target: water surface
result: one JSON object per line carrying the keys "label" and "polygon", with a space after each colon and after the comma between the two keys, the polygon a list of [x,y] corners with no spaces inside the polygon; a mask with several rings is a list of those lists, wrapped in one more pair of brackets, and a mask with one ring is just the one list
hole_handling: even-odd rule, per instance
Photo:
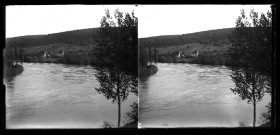
{"label": "water surface", "polygon": [[[212,66],[193,64],[177,64],[159,63],[156,65],[158,68],[158,72],[150,77],[140,78],[139,85],[139,91],[140,95],[139,100],[140,104],[139,119],[142,128],[149,127],[234,127],[239,126],[239,122],[243,122],[252,125],[253,119],[253,105],[248,103],[233,93],[230,89],[236,87],[230,77],[231,71],[228,67],[222,66]],[[266,111],[266,106],[271,99],[267,93],[262,101],[257,103],[257,118],[259,118],[260,114]]]}
{"label": "water surface", "polygon": [[[6,87],[6,124],[7,128],[99,128],[103,123],[103,121],[108,121],[117,125],[117,104],[112,104],[111,100],[108,100],[94,89],[100,86],[95,76],[96,71],[94,67],[90,66],[83,66],[59,64],[41,63],[23,63],[24,71],[20,74],[13,78],[4,78],[4,83]],[[122,115],[123,117],[127,111],[131,111],[130,105],[135,101],[137,101],[137,97],[132,93],[125,102],[123,102],[121,107]]]}

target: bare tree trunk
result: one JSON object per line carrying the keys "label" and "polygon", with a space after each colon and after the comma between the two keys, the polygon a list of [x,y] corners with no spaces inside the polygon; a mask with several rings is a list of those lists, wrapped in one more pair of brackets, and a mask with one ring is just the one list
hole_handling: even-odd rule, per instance
{"label": "bare tree trunk", "polygon": [[117,83],[117,90],[118,102],[117,100],[118,104],[118,127],[120,127],[120,123],[121,113],[121,105],[120,96],[120,92],[119,88],[121,87],[119,87],[120,85],[119,81],[120,77],[118,73],[118,77],[117,80],[118,78]]}
{"label": "bare tree trunk", "polygon": [[17,50],[17,46],[14,47],[15,53],[15,63],[17,63],[17,56],[18,58]]}
{"label": "bare tree trunk", "polygon": [[157,63],[157,58],[155,46],[153,46],[154,48],[154,55],[155,63]]}
{"label": "bare tree trunk", "polygon": [[[120,127],[120,123],[121,113],[121,103],[122,102],[118,101],[118,127]],[[118,96],[119,98],[119,95]]]}
{"label": "bare tree trunk", "polygon": [[253,117],[253,127],[255,127],[256,117],[256,105],[255,92],[255,80],[254,82],[255,78],[254,76],[253,80],[253,84],[251,85],[253,85],[252,90],[253,104],[254,108]]}
{"label": "bare tree trunk", "polygon": [[149,66],[152,58],[151,47],[150,45],[149,47],[149,52],[148,50],[149,54],[148,53],[149,57],[149,61],[148,59]]}
{"label": "bare tree trunk", "polygon": [[21,63],[21,47],[19,47],[19,59]]}
{"label": "bare tree trunk", "polygon": [[254,102],[254,114],[253,127],[255,127],[256,117],[256,102]]}

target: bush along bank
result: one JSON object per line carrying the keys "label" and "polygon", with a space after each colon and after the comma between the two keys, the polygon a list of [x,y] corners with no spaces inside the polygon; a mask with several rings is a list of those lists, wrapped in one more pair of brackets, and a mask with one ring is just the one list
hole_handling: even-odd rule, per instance
{"label": "bush along bank", "polygon": [[82,65],[94,65],[96,62],[96,58],[94,57],[90,57],[86,55],[82,54],[70,54],[66,53],[63,57],[56,57],[44,58],[42,57],[38,58],[30,56],[25,56],[23,60],[24,62],[41,63],[58,63],[65,64]]}
{"label": "bush along bank", "polygon": [[138,69],[139,73],[139,77],[147,77],[157,72],[158,70],[158,68],[154,65],[149,65],[145,67],[138,66],[140,67]]}
{"label": "bush along bank", "polygon": [[229,56],[221,55],[208,54],[204,53],[206,54],[201,53],[196,57],[180,58],[168,56],[158,56],[158,62],[163,63],[189,63],[194,64],[211,65],[225,65],[230,66],[232,61],[232,60]]}

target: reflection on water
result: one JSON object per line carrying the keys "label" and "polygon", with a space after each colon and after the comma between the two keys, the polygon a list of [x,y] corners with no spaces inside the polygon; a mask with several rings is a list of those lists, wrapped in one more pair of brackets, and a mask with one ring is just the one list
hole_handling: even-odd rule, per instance
{"label": "reflection on water", "polygon": [[[13,78],[4,78],[4,83],[6,87],[6,124],[7,128],[89,128],[100,127],[103,123],[103,121],[107,121],[117,123],[117,105],[108,100],[96,91],[95,88],[99,87],[99,84],[95,77],[96,70],[90,66],[81,66],[58,64],[40,63],[23,63],[24,69],[23,73],[20,74]],[[137,97],[131,94],[125,102],[123,102],[121,107],[122,116],[131,109],[129,105],[136,101]]]}
{"label": "reflection on water", "polygon": [[[140,100],[139,109],[139,122],[141,123],[141,127],[204,127],[215,126],[229,127],[238,126],[240,122],[246,122],[250,125],[252,125],[253,119],[253,106],[242,100],[239,96],[234,94],[230,89],[236,87],[230,77],[231,70],[227,67],[223,66],[211,66],[192,64],[169,64],[157,63],[158,69],[159,69],[157,73],[149,77],[139,79],[139,102]],[[266,95],[262,102],[257,103],[257,119],[260,115],[260,114],[266,111],[265,107],[270,100],[270,96]]]}

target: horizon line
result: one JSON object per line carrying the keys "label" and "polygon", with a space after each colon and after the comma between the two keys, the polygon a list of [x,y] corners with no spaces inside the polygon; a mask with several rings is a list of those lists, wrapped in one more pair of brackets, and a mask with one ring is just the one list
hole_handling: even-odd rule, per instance
{"label": "horizon line", "polygon": [[[68,32],[76,31],[81,30],[92,29],[99,28],[101,27],[92,27],[90,28],[85,28],[79,29],[69,30],[58,32],[43,34],[26,35],[18,36],[11,37],[7,37],[4,39],[15,38],[23,37],[32,36],[44,36],[48,35],[61,33]],[[224,28],[212,29],[200,31],[186,33],[178,34],[173,34],[169,35],[171,34],[168,34],[164,35],[166,34],[160,35],[151,36],[143,37],[138,37],[139,39],[144,38],[158,37],[165,36],[176,36],[180,35],[189,34],[201,32],[211,31],[214,30],[227,29],[236,28],[234,27],[230,27],[228,28]]]}

